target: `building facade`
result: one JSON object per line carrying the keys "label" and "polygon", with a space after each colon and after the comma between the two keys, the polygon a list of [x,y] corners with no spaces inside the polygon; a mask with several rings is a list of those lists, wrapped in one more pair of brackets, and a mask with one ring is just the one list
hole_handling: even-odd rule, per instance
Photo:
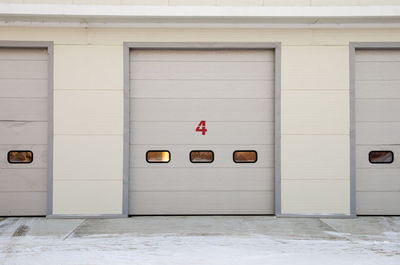
{"label": "building facade", "polygon": [[0,1],[0,216],[43,215],[50,217],[123,217],[134,215],[270,214],[280,216],[319,216],[352,217],[359,215],[400,215],[400,137],[400,1],[347,1],[333,0],[275,1],[261,0],[209,1],[173,0],[135,1],[56,1],[27,0],[23,1]]}

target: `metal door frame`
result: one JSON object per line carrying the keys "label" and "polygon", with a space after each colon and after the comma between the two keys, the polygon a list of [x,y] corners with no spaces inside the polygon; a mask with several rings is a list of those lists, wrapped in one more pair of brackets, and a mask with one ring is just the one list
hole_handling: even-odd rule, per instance
{"label": "metal door frame", "polygon": [[277,42],[124,42],[123,58],[124,62],[124,122],[123,175],[123,216],[129,216],[129,188],[130,166],[130,146],[129,142],[130,132],[130,50],[135,49],[160,50],[160,49],[187,50],[274,50],[274,106],[274,118],[275,116],[274,133],[275,144],[274,147],[274,200],[275,198],[274,206],[275,216],[281,216],[281,43]]}

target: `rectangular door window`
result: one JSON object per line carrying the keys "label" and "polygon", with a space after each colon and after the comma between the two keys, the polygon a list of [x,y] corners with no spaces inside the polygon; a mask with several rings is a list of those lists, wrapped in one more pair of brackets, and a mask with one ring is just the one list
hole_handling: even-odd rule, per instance
{"label": "rectangular door window", "polygon": [[235,163],[255,163],[257,160],[257,152],[253,150],[238,150],[233,153],[233,159]]}
{"label": "rectangular door window", "polygon": [[31,151],[27,151],[11,150],[13,151],[9,151],[8,154],[7,158],[9,163],[32,163],[33,161],[33,152]]}
{"label": "rectangular door window", "polygon": [[171,159],[170,152],[166,150],[151,150],[146,152],[146,161],[149,163],[166,163],[170,162],[170,157]]}
{"label": "rectangular door window", "polygon": [[392,151],[371,151],[369,154],[369,159],[370,163],[377,164],[375,163],[381,164],[388,163],[388,164],[393,162],[394,158],[394,155]]}
{"label": "rectangular door window", "polygon": [[190,152],[190,161],[193,163],[212,163],[214,160],[214,152],[209,150],[195,150]]}

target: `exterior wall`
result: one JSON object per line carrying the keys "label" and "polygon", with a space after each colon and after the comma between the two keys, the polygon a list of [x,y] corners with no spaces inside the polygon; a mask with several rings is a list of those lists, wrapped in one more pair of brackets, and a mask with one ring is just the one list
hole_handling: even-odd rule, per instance
{"label": "exterior wall", "polygon": [[122,48],[118,46],[90,45],[59,45],[54,46],[55,59],[54,64],[54,193],[53,214],[120,214],[122,210],[122,172],[123,144],[122,140],[123,130],[123,109],[122,100],[123,96],[122,53]]}
{"label": "exterior wall", "polygon": [[282,42],[282,53],[281,85],[282,91],[282,153],[282,214],[350,214],[349,113],[349,42],[372,41],[400,41],[400,29],[187,29],[167,29],[59,28],[0,27],[0,40],[54,41],[55,78],[54,83],[55,94],[54,111],[54,214],[122,214],[123,124],[123,42]]}
{"label": "exterior wall", "polygon": [[311,214],[350,214],[349,193],[350,189],[349,138],[349,50],[347,46],[336,46],[315,45],[311,46],[284,46],[282,50],[282,120],[282,177],[281,182],[282,196],[282,213]]}
{"label": "exterior wall", "polygon": [[10,3],[41,4],[76,4],[93,5],[93,4],[102,5],[169,5],[173,6],[178,5],[197,5],[220,6],[353,6],[358,5],[362,6],[383,5],[400,5],[400,0],[0,0],[0,3]]}

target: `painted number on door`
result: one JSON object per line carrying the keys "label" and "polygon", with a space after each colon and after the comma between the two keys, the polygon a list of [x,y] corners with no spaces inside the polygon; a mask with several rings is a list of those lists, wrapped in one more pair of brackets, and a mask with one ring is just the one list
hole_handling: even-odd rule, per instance
{"label": "painted number on door", "polygon": [[196,132],[202,132],[202,135],[205,135],[207,131],[206,126],[206,121],[203,120],[202,122],[201,120],[196,129]]}

